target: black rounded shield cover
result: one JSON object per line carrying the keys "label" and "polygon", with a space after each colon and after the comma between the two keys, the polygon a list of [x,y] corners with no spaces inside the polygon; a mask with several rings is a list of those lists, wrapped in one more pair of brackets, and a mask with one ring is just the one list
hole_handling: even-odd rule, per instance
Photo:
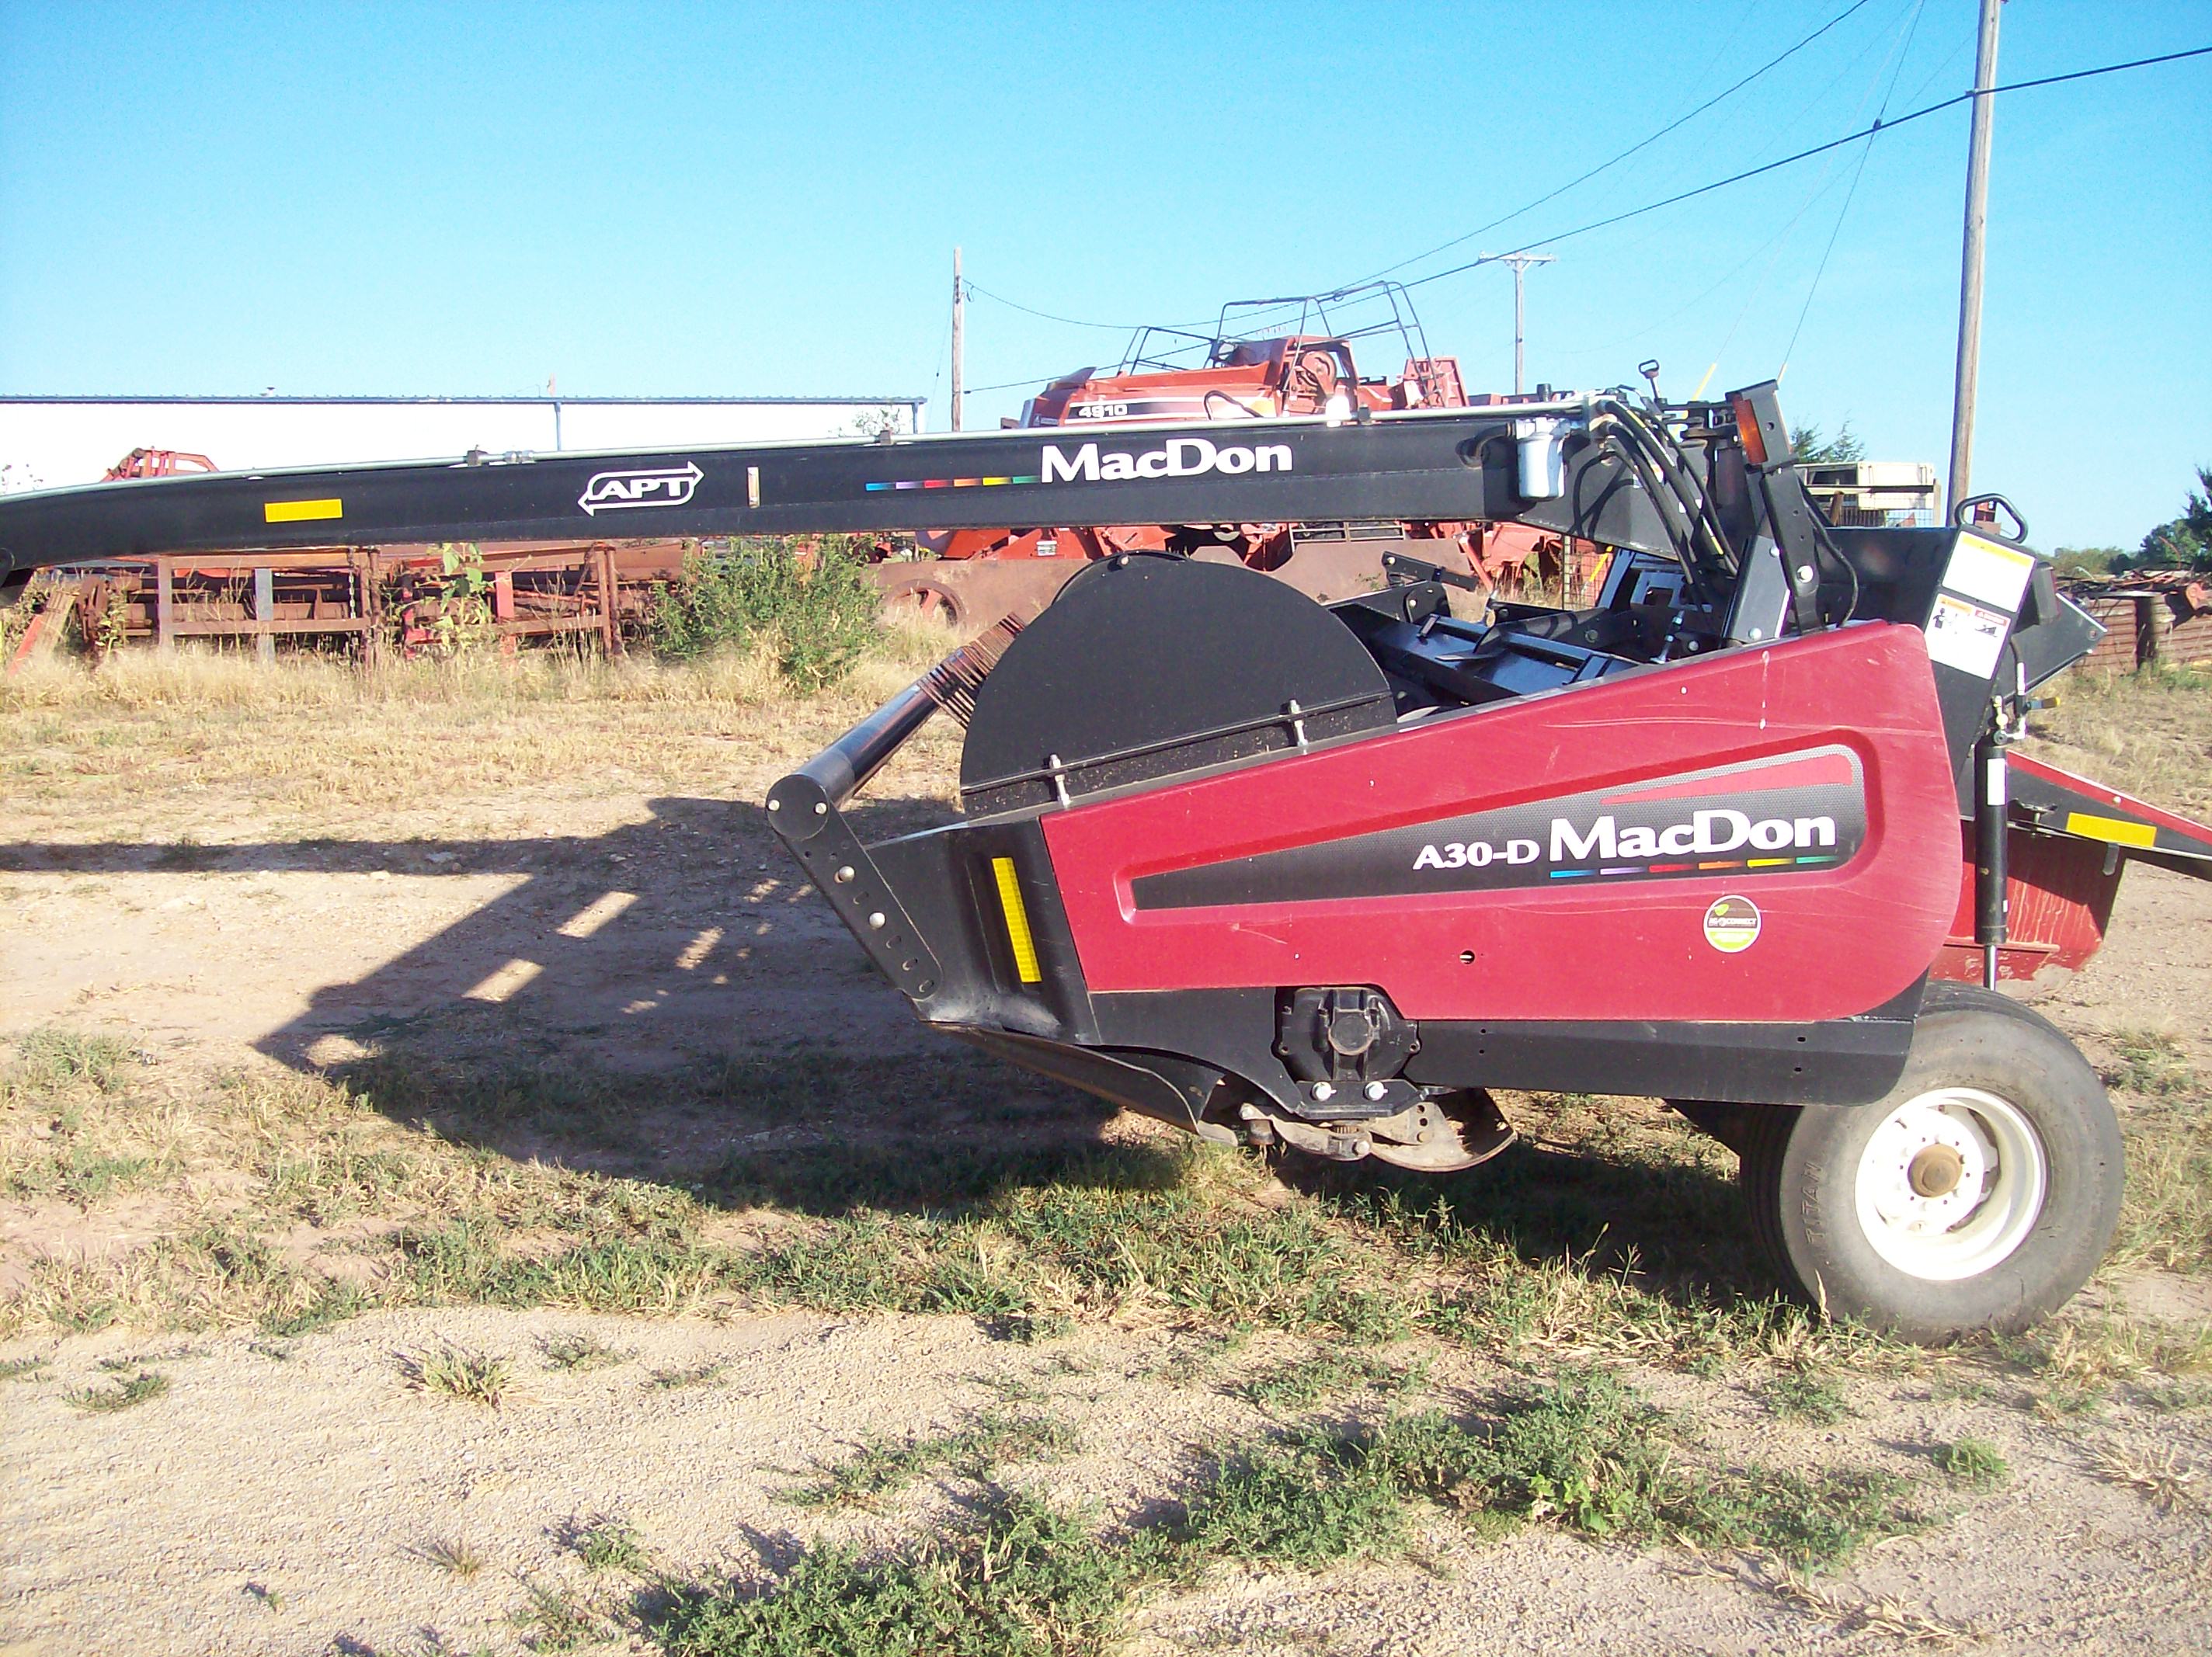
{"label": "black rounded shield cover", "polygon": [[1287,586],[1246,568],[1161,555],[1139,555],[1102,561],[1081,572],[1014,641],[979,689],[960,767],[963,804],[973,813],[1038,805],[1056,798],[1054,764],[1070,797],[1297,746],[1301,724],[1306,741],[1389,726],[1395,714],[1384,674],[1355,635],[1328,610]]}

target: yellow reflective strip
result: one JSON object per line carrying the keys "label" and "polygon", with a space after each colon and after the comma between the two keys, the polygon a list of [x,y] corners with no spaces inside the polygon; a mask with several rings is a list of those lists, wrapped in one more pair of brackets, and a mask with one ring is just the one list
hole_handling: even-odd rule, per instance
{"label": "yellow reflective strip", "polygon": [[1753,868],[1779,866],[1788,865],[1795,865],[1796,858],[1772,858],[1769,859],[1749,859],[1746,866]]}
{"label": "yellow reflective strip", "polygon": [[2066,832],[2075,836],[2147,848],[2154,847],[2156,830],[2151,826],[2081,812],[2069,813],[2065,825]]}
{"label": "yellow reflective strip", "polygon": [[326,499],[265,502],[264,507],[264,521],[270,524],[293,522],[336,519],[343,518],[343,507],[341,499]]}
{"label": "yellow reflective strip", "polygon": [[1024,984],[1042,983],[1042,971],[1018,881],[1013,859],[1006,856],[993,859],[993,867],[1018,978]]}

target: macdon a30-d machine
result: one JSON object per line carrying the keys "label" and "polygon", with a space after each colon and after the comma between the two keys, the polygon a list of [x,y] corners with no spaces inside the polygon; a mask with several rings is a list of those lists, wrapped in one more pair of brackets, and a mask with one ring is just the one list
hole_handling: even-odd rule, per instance
{"label": "macdon a30-d machine", "polygon": [[[1607,391],[1483,408],[609,455],[550,455],[109,483],[0,500],[0,582],[49,565],[166,551],[635,533],[739,536],[1001,525],[1479,519],[1539,525],[1612,550],[1597,602],[1577,611],[1497,603],[1479,623],[1454,615],[1455,584],[1402,549],[1384,555],[1371,591],[1326,606],[1244,567],[1142,554],[1085,567],[1032,622],[988,629],[773,788],[766,806],[775,828],[876,966],[933,1029],[1212,1139],[1446,1173],[1483,1162],[1511,1138],[1492,1088],[1659,1096],[1739,1153],[1753,1224],[1783,1272],[1817,1303],[1922,1339],[2032,1324],[2084,1284],[2117,1223],[2123,1146],[2100,1080],[2068,1038],[1996,986],[2094,952],[2127,862],[2212,877],[2212,828],[2008,750],[2041,688],[2097,638],[1999,500],[1957,503],[1950,528],[1834,528],[1808,501],[1771,385],[1685,405]],[[870,847],[842,815],[854,793],[939,708],[964,722],[958,822]]]}

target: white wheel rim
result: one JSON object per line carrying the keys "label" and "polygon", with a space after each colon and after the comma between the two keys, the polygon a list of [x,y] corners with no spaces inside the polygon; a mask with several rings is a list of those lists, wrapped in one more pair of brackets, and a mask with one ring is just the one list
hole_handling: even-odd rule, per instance
{"label": "white wheel rim", "polygon": [[[1987,1272],[2012,1254],[2027,1237],[2040,1213],[2049,1187],[2048,1161],[2042,1142],[2027,1117],[2011,1103],[1980,1089],[1947,1087],[1920,1095],[1890,1111],[1878,1125],[1861,1156],[1856,1185],[1857,1218],[1870,1245],[1887,1264],[1928,1281],[1958,1281]],[[1937,1184],[1954,1173],[1951,1157],[1956,1156],[1955,1184],[1934,1194],[1915,1187],[1916,1162],[1923,1171],[1923,1185]]]}

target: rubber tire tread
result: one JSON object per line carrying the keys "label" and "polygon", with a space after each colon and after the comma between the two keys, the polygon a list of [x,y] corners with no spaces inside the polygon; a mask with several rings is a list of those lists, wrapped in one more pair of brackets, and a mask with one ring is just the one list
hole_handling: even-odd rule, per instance
{"label": "rubber tire tread", "polygon": [[[1848,1113],[1869,1113],[1877,1118],[1906,1096],[1905,1088],[1925,1086],[1908,1057],[1906,1074],[1886,1099],[1864,1106],[1809,1108],[1777,1106],[1755,1112],[1743,1139],[1740,1172],[1754,1237],[1784,1283],[1808,1302],[1827,1312],[1844,1311],[1915,1341],[1936,1344],[1985,1328],[2008,1333],[2030,1326],[2063,1303],[2081,1286],[2069,1270],[2021,1300],[2015,1308],[1975,1324],[1962,1324],[1934,1311],[1929,1304],[1937,1295],[1910,1295],[1921,1304],[1854,1304],[1838,1307],[1825,1302],[1811,1259],[1801,1261],[1792,1249],[1784,1211],[1788,1154],[1801,1132],[1832,1134]],[[1937,980],[1928,986],[1919,1019],[1972,1012],[2019,1024],[2043,1043],[2057,1044],[2050,1054],[2060,1066],[2075,1069],[2075,1083],[2087,1083],[2083,1125],[2104,1160],[2085,1187],[2094,1211],[2085,1217],[2097,1232],[2095,1256],[2100,1258],[2117,1225],[2123,1178],[2121,1143],[2116,1118],[2094,1071],[2064,1034],[2032,1009],[1976,985]],[[2042,1218],[2021,1250],[2034,1248],[2044,1229]],[[1998,1268],[2020,1259],[2019,1251]],[[1897,1274],[1911,1289],[1917,1282]],[[2079,1278],[2094,1269],[2094,1257]],[[1923,1044],[1917,1027],[1915,1049]]]}

